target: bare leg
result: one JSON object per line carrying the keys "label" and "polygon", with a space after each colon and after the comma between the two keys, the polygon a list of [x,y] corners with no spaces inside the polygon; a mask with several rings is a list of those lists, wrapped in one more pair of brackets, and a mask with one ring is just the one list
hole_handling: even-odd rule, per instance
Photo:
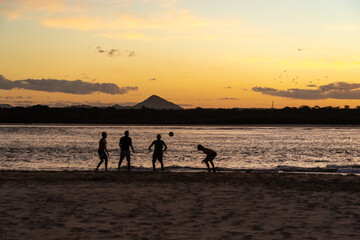
{"label": "bare leg", "polygon": [[105,162],[105,171],[108,171],[107,167],[108,165],[108,159],[106,157]]}
{"label": "bare leg", "polygon": [[100,166],[103,162],[103,159],[100,159],[100,162],[99,162],[95,171],[99,171],[98,170]]}
{"label": "bare leg", "polygon": [[208,172],[211,172],[209,165],[207,161],[204,161],[207,166],[208,170]]}
{"label": "bare leg", "polygon": [[161,163],[161,167],[163,173],[164,172],[164,168],[163,161],[159,162]]}
{"label": "bare leg", "polygon": [[155,173],[156,169],[155,168],[156,156],[153,155],[153,160],[152,158],[153,162],[153,170]]}
{"label": "bare leg", "polygon": [[120,159],[118,165],[118,171],[120,171],[120,169],[122,162],[124,158],[121,156],[120,155]]}
{"label": "bare leg", "polygon": [[131,168],[130,165],[130,156],[127,160],[127,165],[128,163],[127,167],[128,165],[128,171],[132,171],[129,169]]}
{"label": "bare leg", "polygon": [[213,172],[216,172],[215,167],[213,163],[213,161],[210,161],[211,164],[213,169]]}

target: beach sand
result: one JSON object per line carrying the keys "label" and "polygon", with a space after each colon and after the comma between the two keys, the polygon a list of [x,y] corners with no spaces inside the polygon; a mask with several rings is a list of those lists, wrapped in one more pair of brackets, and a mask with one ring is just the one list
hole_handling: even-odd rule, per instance
{"label": "beach sand", "polygon": [[0,171],[0,239],[158,239],[360,239],[360,176],[349,175],[278,173],[255,172],[251,173],[240,172],[236,173],[184,173],[118,172],[36,172]]}

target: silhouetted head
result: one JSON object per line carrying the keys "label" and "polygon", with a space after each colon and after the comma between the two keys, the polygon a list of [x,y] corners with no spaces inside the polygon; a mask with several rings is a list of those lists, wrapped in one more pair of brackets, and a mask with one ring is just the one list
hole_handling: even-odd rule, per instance
{"label": "silhouetted head", "polygon": [[125,136],[129,136],[129,131],[125,131],[124,135],[125,133]]}
{"label": "silhouetted head", "polygon": [[102,132],[102,134],[101,134],[103,138],[106,138],[107,137],[107,133],[106,132]]}
{"label": "silhouetted head", "polygon": [[159,133],[157,136],[157,140],[161,140],[161,135]]}
{"label": "silhouetted head", "polygon": [[197,147],[198,150],[202,150],[204,147],[203,146],[199,144]]}

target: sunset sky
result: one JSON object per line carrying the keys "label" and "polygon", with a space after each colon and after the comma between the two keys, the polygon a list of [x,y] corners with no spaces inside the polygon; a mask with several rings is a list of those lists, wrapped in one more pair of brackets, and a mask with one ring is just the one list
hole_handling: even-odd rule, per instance
{"label": "sunset sky", "polygon": [[133,105],[154,94],[187,108],[202,107],[226,107],[270,107],[273,100],[276,107],[308,105],[331,106],[360,106],[360,1],[354,0],[198,0],[0,0],[0,102],[19,106],[39,104],[58,106],[85,104],[101,106],[114,104]]}

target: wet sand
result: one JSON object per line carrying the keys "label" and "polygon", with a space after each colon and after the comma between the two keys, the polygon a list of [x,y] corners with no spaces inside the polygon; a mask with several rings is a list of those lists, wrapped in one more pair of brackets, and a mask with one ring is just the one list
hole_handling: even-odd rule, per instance
{"label": "wet sand", "polygon": [[134,173],[120,172],[22,172],[0,171],[0,239],[220,239],[360,239],[360,176],[350,175],[313,174],[245,173],[164,173],[138,172]]}

